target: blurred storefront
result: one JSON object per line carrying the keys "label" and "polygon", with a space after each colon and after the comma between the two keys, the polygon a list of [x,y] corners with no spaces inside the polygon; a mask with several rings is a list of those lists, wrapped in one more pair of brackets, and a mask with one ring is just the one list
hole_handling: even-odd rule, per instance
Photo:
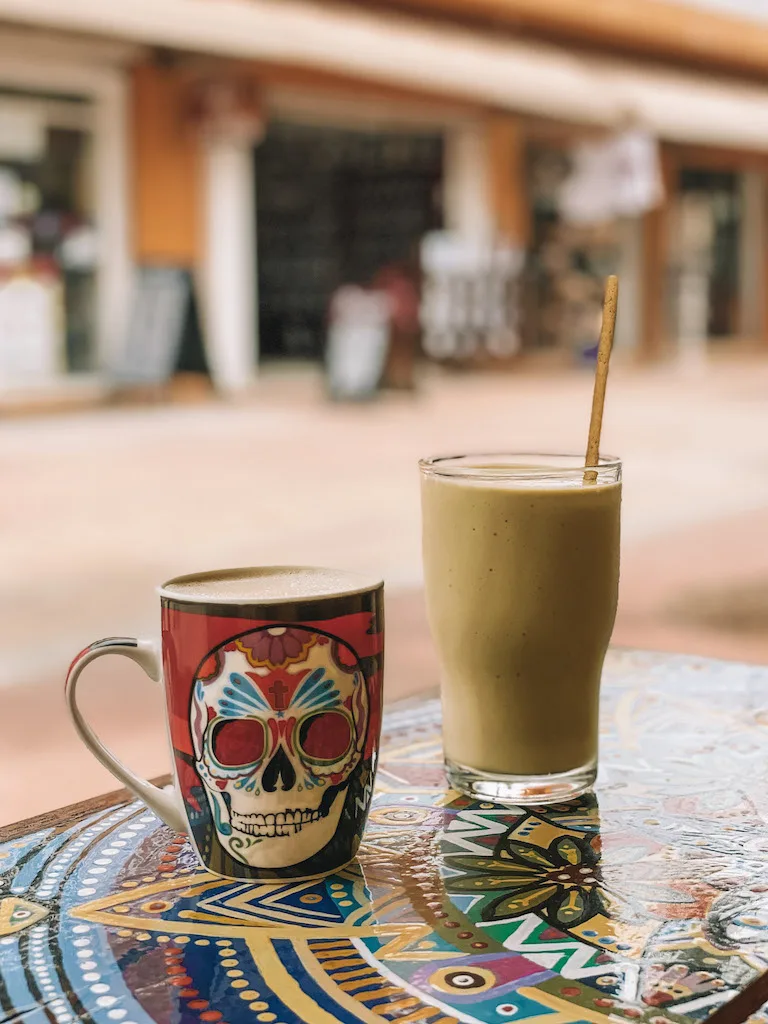
{"label": "blurred storefront", "polygon": [[383,130],[374,131],[278,119],[270,121],[255,154],[257,267],[261,353],[264,358],[286,357],[319,358],[324,350],[331,297],[338,288],[351,284],[367,287],[385,267],[416,258],[419,242],[426,233],[442,226],[442,137],[439,132]]}
{"label": "blurred storefront", "polygon": [[[521,254],[511,351],[589,359],[604,274],[618,270],[623,277],[618,345],[629,358],[702,357],[709,350],[768,345],[766,211],[768,96],[758,43],[768,44],[768,28],[668,4],[649,28],[643,1],[626,6],[623,20],[596,0],[538,5],[520,0],[478,0],[464,9],[448,0],[354,3],[325,7],[294,0],[138,0],[105,13],[100,0],[0,0],[0,18],[9,26],[0,45],[0,388],[108,383],[110,367],[126,342],[134,271],[142,267],[181,267],[197,285],[209,369],[223,391],[247,389],[262,360],[321,356],[331,295],[342,285],[369,284],[387,265],[413,259],[426,235],[440,229],[476,248],[483,245]],[[590,146],[620,134],[628,118],[654,142],[662,191],[638,211],[575,221],[564,213],[563,192]],[[696,20],[698,35],[674,32]]]}
{"label": "blurred storefront", "polygon": [[120,64],[131,59],[132,48],[112,43],[79,43],[64,39],[39,37],[7,29],[0,33],[0,382],[3,392],[92,392],[95,371],[120,338],[120,314],[128,288],[129,270],[125,83]]}

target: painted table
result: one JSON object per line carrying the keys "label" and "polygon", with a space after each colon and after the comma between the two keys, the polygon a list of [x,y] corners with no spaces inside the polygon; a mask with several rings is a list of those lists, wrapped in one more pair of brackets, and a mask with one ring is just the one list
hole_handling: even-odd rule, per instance
{"label": "painted table", "polygon": [[140,805],[117,797],[32,821],[0,832],[0,1021],[194,1024],[380,1022],[431,1024],[519,1021],[535,1024],[646,1022],[653,1024],[768,1022],[762,1003],[768,996],[768,788],[764,764],[768,747],[768,670],[674,657],[612,652],[606,670],[601,775],[597,795],[572,803],[525,811],[469,801],[446,790],[441,767],[438,702],[432,698],[394,706],[385,721],[383,755],[366,839],[354,866],[323,880],[253,885],[224,880],[200,870],[186,841],[168,830]]}

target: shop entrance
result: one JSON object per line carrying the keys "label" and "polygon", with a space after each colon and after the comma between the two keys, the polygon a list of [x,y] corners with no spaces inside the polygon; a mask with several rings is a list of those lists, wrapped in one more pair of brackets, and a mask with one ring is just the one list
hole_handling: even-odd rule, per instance
{"label": "shop entrance", "polygon": [[91,102],[77,97],[46,96],[0,89],[0,341],[0,363],[8,379],[41,380],[63,372],[82,372],[94,369],[96,359],[96,314],[95,301],[97,248],[94,234]]}
{"label": "shop entrance", "polygon": [[442,226],[441,191],[443,152],[441,135],[358,131],[274,121],[255,152],[257,259],[260,355],[265,358],[320,358],[324,348],[329,301],[335,289],[344,284],[369,285],[377,272],[393,263],[414,260],[422,234]]}
{"label": "shop entrance", "polygon": [[673,303],[677,316],[677,336],[684,338],[692,333],[716,343],[738,335],[742,330],[740,285],[742,246],[742,176],[735,172],[683,167],[680,172],[679,190],[675,200],[671,245],[673,262],[678,279],[677,302]]}
{"label": "shop entrance", "polygon": [[559,194],[572,169],[571,140],[556,141],[542,140],[530,144],[526,154],[528,191],[531,203],[531,242],[522,293],[524,297],[522,342],[526,351],[560,351],[575,359],[592,358],[599,329],[605,276],[616,272],[619,264],[621,239],[616,221],[591,225],[573,225],[564,220],[559,209]]}

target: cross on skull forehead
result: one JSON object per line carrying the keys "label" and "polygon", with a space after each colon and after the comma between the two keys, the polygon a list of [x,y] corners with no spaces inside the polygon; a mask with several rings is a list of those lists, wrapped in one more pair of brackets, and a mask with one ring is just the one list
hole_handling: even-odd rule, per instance
{"label": "cross on skull forehead", "polygon": [[369,715],[366,680],[353,650],[341,640],[298,626],[266,627],[227,642],[212,650],[197,672],[190,709],[190,721],[197,771],[205,790],[219,840],[238,861],[257,867],[278,867],[300,862],[319,851],[332,838],[340,817],[349,780],[362,757]]}

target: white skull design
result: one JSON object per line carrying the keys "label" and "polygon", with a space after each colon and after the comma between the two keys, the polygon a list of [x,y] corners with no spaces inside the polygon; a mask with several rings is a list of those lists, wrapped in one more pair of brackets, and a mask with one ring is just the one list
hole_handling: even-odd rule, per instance
{"label": "white skull design", "polygon": [[320,851],[332,839],[339,821],[350,776],[361,760],[368,722],[368,696],[365,678],[354,653],[344,642],[297,626],[262,628],[215,648],[200,667],[194,684],[190,712],[196,770],[204,786],[220,844],[239,862],[258,868],[278,868],[298,864]]}

